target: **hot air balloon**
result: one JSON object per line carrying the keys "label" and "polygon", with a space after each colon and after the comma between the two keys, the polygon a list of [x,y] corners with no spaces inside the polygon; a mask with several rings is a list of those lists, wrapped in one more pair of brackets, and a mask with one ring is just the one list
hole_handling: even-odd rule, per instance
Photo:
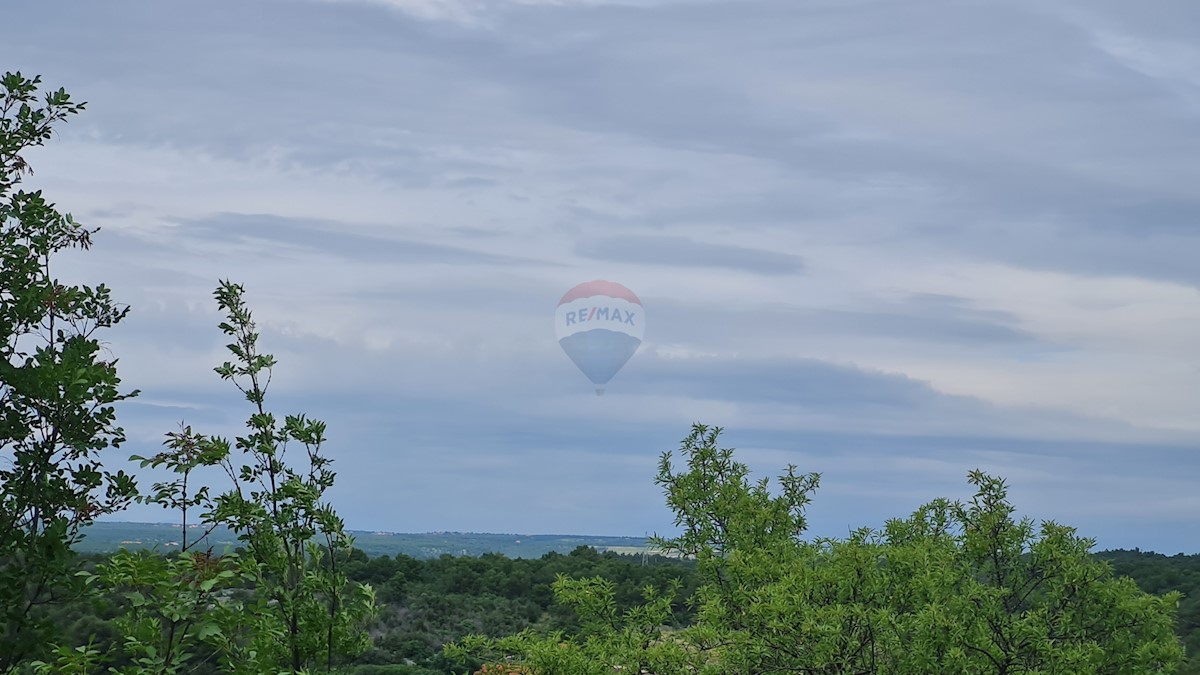
{"label": "hot air balloon", "polygon": [[596,387],[596,395],[602,395],[605,386],[634,354],[641,343],[644,332],[644,310],[638,296],[621,284],[604,280],[594,280],[577,285],[564,295],[557,306],[555,321],[556,331],[560,345],[575,364]]}

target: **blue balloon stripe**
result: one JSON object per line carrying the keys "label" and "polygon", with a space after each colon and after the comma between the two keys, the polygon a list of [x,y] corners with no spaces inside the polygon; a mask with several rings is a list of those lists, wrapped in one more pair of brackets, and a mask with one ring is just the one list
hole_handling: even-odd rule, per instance
{"label": "blue balloon stripe", "polygon": [[596,385],[606,384],[634,354],[641,343],[640,339],[623,333],[606,329],[595,329],[564,337],[559,342],[562,348],[581,371]]}

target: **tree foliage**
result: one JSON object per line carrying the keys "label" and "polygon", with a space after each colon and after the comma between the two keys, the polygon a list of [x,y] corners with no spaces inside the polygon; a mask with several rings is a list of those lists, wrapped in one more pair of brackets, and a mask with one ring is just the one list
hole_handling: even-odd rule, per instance
{"label": "tree foliage", "polygon": [[[651,555],[625,555],[581,546],[567,554],[552,552],[538,558],[510,558],[495,553],[471,558],[442,555],[424,560],[404,555],[369,557],[361,550],[354,550],[343,567],[348,579],[377,588],[379,611],[369,627],[371,647],[336,670],[351,675],[374,673],[402,673],[408,675],[458,674],[479,668],[481,661],[469,656],[449,658],[442,653],[443,645],[475,632],[498,637],[528,629],[543,633],[575,634],[585,629],[569,606],[554,603],[552,589],[557,578],[602,578],[610,586],[617,616],[644,602],[645,587],[666,588],[678,577],[683,583],[670,606],[667,625],[675,629],[686,625],[691,617],[685,601],[694,591],[694,565],[686,561]],[[242,613],[243,604],[251,597],[252,587],[248,579],[217,578],[208,597],[214,604],[195,614],[189,601],[206,590],[205,586],[186,594],[168,583],[171,578],[194,579],[198,576],[181,562],[192,556],[146,551],[112,553],[84,555],[88,569],[107,578],[93,582],[98,595],[87,602],[74,602],[55,609],[67,648],[47,660],[46,673],[113,673],[165,672],[145,669],[146,645],[155,647],[154,658],[167,652],[168,633],[130,627],[130,619],[158,621],[149,628],[169,628],[171,616],[183,619],[176,625],[174,653],[191,653],[173,672],[213,675],[231,670],[224,661],[225,639],[246,639],[254,629],[252,615]],[[210,562],[231,563],[223,569],[241,569],[226,555]],[[86,658],[77,646],[89,646],[93,654]],[[174,578],[159,573],[164,567],[175,572]],[[140,645],[130,644],[129,636],[137,634]],[[132,564],[112,564],[132,556]],[[221,634],[215,634],[205,624],[215,624]],[[195,554],[203,556],[207,548],[202,544]]]}
{"label": "tree foliage", "polygon": [[1155,594],[1178,593],[1182,595],[1176,621],[1176,631],[1184,643],[1188,658],[1187,663],[1180,670],[1180,675],[1200,675],[1200,554],[1177,554],[1172,556],[1136,549],[1132,550],[1112,550],[1100,552],[1096,556],[1110,563],[1116,574],[1130,578],[1145,592]]}
{"label": "tree foliage", "polygon": [[[257,329],[242,296],[242,286],[223,281],[214,294],[227,319],[219,327],[233,341],[227,346],[235,359],[214,369],[223,379],[233,383],[251,405],[247,435],[235,438],[236,456],[227,439],[217,437],[201,441],[215,451],[233,486],[218,497],[204,521],[229,526],[244,544],[243,568],[253,581],[254,599],[247,607],[257,619],[255,637],[237,659],[244,664],[257,659],[294,672],[315,668],[330,669],[342,658],[358,654],[370,645],[364,628],[374,612],[374,592],[369,586],[350,581],[343,568],[354,544],[325,494],[335,481],[332,460],[323,454],[326,423],[299,415],[289,415],[281,422],[264,405],[275,357],[259,352]],[[300,455],[298,460],[288,458],[289,450]]]}
{"label": "tree foliage", "polygon": [[107,287],[63,284],[55,275],[59,253],[71,249],[88,249],[93,232],[61,212],[38,191],[28,192],[16,189],[30,169],[25,152],[48,141],[55,126],[84,108],[61,89],[39,96],[40,79],[7,72],[0,80],[0,472],[0,672],[11,672],[24,660],[42,651],[52,634],[43,614],[46,605],[81,591],[72,545],[79,540],[81,529],[101,515],[122,510],[136,495],[136,484],[127,473],[106,471],[99,459],[100,451],[121,444],[125,435],[116,424],[114,404],[137,393],[121,393],[115,359],[108,359],[97,333],[122,321],[128,310],[115,304]]}
{"label": "tree foliage", "polygon": [[[149,458],[134,456],[144,466],[169,468],[175,478],[157,483],[141,500],[178,511],[183,525],[179,553],[171,556],[121,550],[85,578],[120,595],[123,611],[117,621],[125,640],[104,655],[121,664],[109,669],[118,675],[172,675],[216,670],[233,674],[328,672],[370,646],[365,628],[376,610],[372,587],[350,580],[345,570],[354,543],[324,495],[336,477],[323,453],[324,423],[290,415],[280,425],[266,407],[266,394],[275,358],[258,352],[256,328],[238,285],[223,281],[214,294],[227,319],[219,328],[234,340],[227,346],[235,359],[214,369],[222,378],[233,382],[251,405],[247,434],[231,443],[225,438],[200,434],[187,426],[167,435],[163,451]],[[239,551],[202,550],[206,534],[219,525],[231,528],[243,545]],[[81,670],[94,659],[93,650],[60,650],[56,662],[43,666],[63,671]],[[213,498],[208,485],[197,485],[192,473],[202,467],[220,467],[232,486]],[[188,513],[197,511],[205,530],[188,540]],[[288,450],[298,446],[302,451],[299,461],[287,457]]]}
{"label": "tree foliage", "polygon": [[[54,126],[84,108],[61,89],[38,96],[40,80],[8,72],[0,83],[0,360],[0,672],[13,672],[26,663],[40,672],[89,672],[118,655],[126,664],[112,671],[129,674],[190,672],[202,661],[220,660],[225,672],[253,673],[326,669],[368,647],[365,626],[375,607],[371,588],[350,581],[342,568],[354,543],[324,495],[336,478],[323,451],[325,424],[298,414],[279,421],[264,406],[274,358],[258,352],[255,327],[238,285],[223,281],[216,293],[234,358],[215,369],[223,379],[233,382],[252,405],[247,435],[231,442],[184,429],[168,436],[167,449],[151,458],[134,457],[145,466],[169,469],[176,478],[156,484],[141,500],[179,511],[185,527],[177,556],[122,552],[92,570],[81,570],[72,548],[95,517],[121,510],[139,496],[132,476],[104,468],[98,453],[122,444],[114,404],[137,393],[120,392],[115,359],[107,358],[97,333],[122,321],[129,310],[114,303],[107,288],[63,284],[55,277],[53,264],[65,249],[89,249],[94,232],[61,213],[38,192],[16,190],[31,169],[25,152],[50,140]],[[125,638],[117,654],[88,645],[53,647],[64,642],[49,620],[49,605],[91,590],[123,599],[118,624]],[[237,532],[246,551],[216,555],[197,546],[204,536],[189,540],[188,517],[197,515],[206,528],[224,524]],[[223,467],[232,487],[215,498],[192,478],[195,469],[207,466]],[[244,599],[232,592],[248,585]],[[298,448],[299,456],[287,457],[288,448]]]}
{"label": "tree foliage", "polygon": [[[143,466],[166,467],[175,477],[155,484],[143,500],[178,511],[183,525],[179,557],[167,558],[144,553],[120,552],[94,576],[110,588],[125,589],[126,605],[120,626],[127,637],[122,651],[132,665],[116,670],[127,675],[192,673],[201,655],[220,662],[220,673],[326,672],[369,647],[365,628],[375,609],[371,586],[351,581],[343,570],[354,543],[323,494],[335,483],[330,459],[322,454],[325,424],[301,415],[287,416],[281,424],[265,405],[275,359],[258,351],[258,334],[240,285],[222,281],[214,295],[226,318],[219,328],[233,340],[227,347],[234,358],[214,369],[222,379],[232,382],[251,406],[246,435],[230,440],[198,433],[187,426],[167,435],[164,450],[150,458],[134,456]],[[208,532],[221,525],[237,534],[243,550],[216,554],[199,548]],[[208,485],[197,485],[192,473],[202,467],[221,467],[231,487],[214,497]],[[197,513],[204,530],[188,541],[188,513]]]}
{"label": "tree foliage", "polygon": [[[1090,555],[1094,542],[1059,524],[1016,519],[1003,480],[974,471],[968,476],[976,495],[967,502],[935,500],[907,518],[891,520],[881,530],[861,529],[845,539],[804,539],[804,510],[819,482],[817,474],[799,475],[789,466],[774,495],[767,481],[750,482],[747,467],[718,445],[720,429],[696,425],[679,450],[687,466],[676,472],[670,452],[663,455],[657,479],[681,529],[679,536],[657,539],[662,549],[694,557],[700,577],[695,624],[679,632],[650,632],[640,645],[624,638],[639,615],[632,612],[628,623],[613,622],[598,582],[559,583],[558,596],[577,605],[594,630],[577,636],[523,634],[499,640],[473,638],[451,647],[517,663],[531,673],[582,674],[635,666],[645,672],[863,674],[956,673],[1087,673],[1125,675],[1175,672],[1184,652],[1172,629],[1179,595],[1154,596],[1143,592],[1129,579],[1115,577],[1110,566]],[[580,588],[590,589],[590,602],[580,602]],[[642,614],[654,615],[653,595]]]}

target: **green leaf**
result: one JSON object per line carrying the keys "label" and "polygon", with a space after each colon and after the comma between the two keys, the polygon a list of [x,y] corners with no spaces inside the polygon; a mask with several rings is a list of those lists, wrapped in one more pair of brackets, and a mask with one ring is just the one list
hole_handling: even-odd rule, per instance
{"label": "green leaf", "polygon": [[214,623],[208,622],[210,623],[204,623],[199,626],[196,633],[198,639],[205,640],[215,637],[222,637],[223,633],[221,627]]}

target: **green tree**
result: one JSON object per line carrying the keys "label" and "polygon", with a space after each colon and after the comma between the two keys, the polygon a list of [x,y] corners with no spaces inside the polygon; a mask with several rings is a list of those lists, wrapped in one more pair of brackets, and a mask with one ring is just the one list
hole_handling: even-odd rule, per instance
{"label": "green tree", "polygon": [[105,471],[98,458],[100,451],[121,444],[125,435],[115,423],[114,404],[137,393],[120,393],[115,359],[107,357],[96,334],[122,321],[128,310],[114,303],[106,286],[64,285],[54,275],[56,255],[68,249],[87,249],[96,230],[83,227],[68,214],[63,214],[38,191],[28,192],[15,189],[31,170],[23,153],[50,140],[54,126],[84,108],[61,89],[39,96],[40,79],[7,72],[0,80],[0,416],[0,673],[13,672],[19,664],[40,653],[55,636],[44,611],[47,606],[81,591],[77,560],[70,547],[82,537],[81,530],[98,516],[124,509],[137,492],[129,474]]}
{"label": "green tree", "polygon": [[[211,671],[211,661],[227,661],[252,628],[242,604],[231,591],[253,579],[243,568],[236,553],[215,554],[203,546],[213,527],[189,539],[188,512],[199,508],[203,514],[212,508],[208,485],[196,485],[193,473],[200,467],[215,466],[228,454],[188,428],[167,434],[166,449],[150,458],[132,456],[144,466],[168,468],[176,478],[154,484],[150,492],[139,497],[139,501],[178,511],[182,522],[179,550],[169,555],[151,551],[118,550],[93,573],[81,573],[87,582],[121,598],[123,610],[114,621],[124,639],[115,653],[107,654],[121,665],[109,668],[112,675],[166,675]],[[52,664],[41,664],[51,672],[88,672],[87,650],[59,651],[59,658]]]}
{"label": "green tree", "polygon": [[[558,630],[545,636],[529,628],[515,635],[492,639],[479,635],[471,635],[446,646],[446,654],[453,662],[464,663],[479,658],[494,665],[478,672],[503,674],[521,672],[572,675],[609,675],[614,672],[631,672],[684,673],[694,666],[694,652],[689,652],[681,642],[668,638],[672,604],[680,584],[674,582],[662,593],[651,587],[644,588],[644,602],[622,613],[618,611],[612,581],[599,577],[573,579],[561,575],[552,586],[557,601],[577,611],[583,623],[583,629],[571,637]],[[524,670],[512,670],[498,666],[515,662]]]}
{"label": "green tree", "polygon": [[969,475],[977,494],[967,503],[935,500],[907,518],[889,521],[882,530],[861,529],[845,539],[804,539],[804,510],[820,480],[816,474],[799,475],[790,466],[773,492],[767,480],[750,482],[747,467],[718,445],[720,429],[696,425],[681,447],[687,468],[676,472],[670,452],[663,455],[657,476],[681,531],[677,537],[656,539],[663,550],[695,558],[700,579],[695,624],[677,633],[659,634],[639,646],[621,638],[626,628],[602,618],[611,616],[602,587],[592,588],[589,602],[580,602],[579,587],[557,587],[560,596],[584,610],[586,630],[578,636],[522,634],[495,642],[475,637],[451,648],[493,657],[511,657],[534,673],[597,673],[616,665],[638,664],[649,672],[863,674],[947,673],[956,674],[1077,673],[1127,675],[1176,672],[1184,652],[1172,629],[1178,595],[1148,595],[1090,554],[1094,542],[1061,525],[1014,518],[1004,481],[975,471]]}
{"label": "green tree", "polygon": [[[280,425],[265,404],[274,358],[257,350],[258,334],[240,285],[222,282],[214,294],[227,319],[219,328],[233,340],[228,346],[235,359],[214,369],[223,379],[232,381],[252,405],[247,434],[231,444],[227,439],[202,435],[185,426],[166,437],[165,450],[149,458],[134,456],[144,466],[168,468],[176,478],[155,484],[142,501],[178,511],[183,523],[179,554],[167,557],[147,552],[120,552],[85,578],[124,597],[124,613],[117,619],[125,638],[119,657],[130,665],[111,670],[120,675],[171,675],[194,672],[216,659],[221,672],[244,674],[327,671],[370,646],[366,628],[376,611],[372,587],[350,580],[344,569],[351,558],[353,541],[323,494],[335,483],[330,459],[321,454],[325,424],[302,416],[288,416]],[[49,671],[83,672],[97,655],[88,649],[59,649],[55,664],[41,664]],[[224,525],[237,534],[243,550],[214,555],[212,549],[202,550],[207,532]],[[221,467],[232,488],[212,498],[209,485],[197,485],[193,473],[201,467]],[[206,529],[199,537],[188,538],[188,514],[197,512]],[[287,457],[287,450],[301,447],[300,461]]]}
{"label": "green tree", "polygon": [[201,517],[206,523],[226,525],[237,533],[246,551],[241,557],[244,572],[253,582],[253,601],[245,606],[255,619],[253,638],[228,662],[246,672],[299,672],[314,668],[330,670],[342,659],[363,652],[370,644],[365,628],[376,610],[372,587],[350,581],[344,571],[354,540],[345,532],[344,524],[324,497],[336,476],[322,450],[325,439],[325,423],[299,415],[288,415],[281,423],[265,404],[275,358],[258,350],[258,332],[239,285],[225,281],[214,292],[219,306],[227,315],[220,328],[233,341],[227,346],[235,359],[214,369],[224,380],[232,381],[251,405],[247,435],[236,438],[232,446],[226,438],[200,438],[200,442],[217,454],[233,488],[216,497],[212,509]]}
{"label": "green tree", "polygon": [[173,675],[179,673],[213,672],[212,662],[217,661],[246,626],[240,603],[225,594],[242,580],[235,558],[195,550],[167,556],[150,551],[122,551],[84,577],[98,588],[122,598],[123,610],[113,622],[123,638],[119,647],[105,653],[91,645],[75,649],[59,648],[53,663],[37,661],[33,664],[39,673],[97,673],[97,662],[117,663],[104,671],[116,675]]}

